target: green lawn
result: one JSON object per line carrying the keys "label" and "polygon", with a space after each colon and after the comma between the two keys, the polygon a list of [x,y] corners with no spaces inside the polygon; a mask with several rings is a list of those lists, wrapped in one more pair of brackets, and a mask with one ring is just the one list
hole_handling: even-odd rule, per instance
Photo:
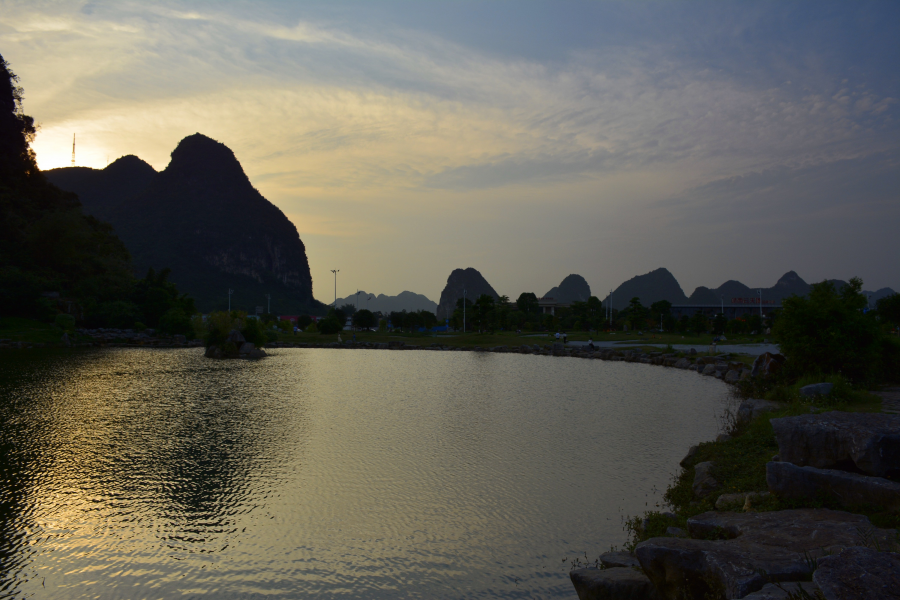
{"label": "green lawn", "polygon": [[40,343],[56,344],[61,342],[62,330],[54,325],[35,320],[15,317],[0,317],[0,339],[7,339],[17,342]]}

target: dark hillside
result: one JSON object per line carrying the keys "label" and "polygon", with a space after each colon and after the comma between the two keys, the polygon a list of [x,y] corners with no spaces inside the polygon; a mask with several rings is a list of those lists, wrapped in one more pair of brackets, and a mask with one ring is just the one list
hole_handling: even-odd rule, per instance
{"label": "dark hillside", "polygon": [[137,269],[171,267],[171,280],[195,299],[199,310],[206,311],[227,308],[228,290],[233,288],[232,307],[252,311],[258,306],[266,306],[266,294],[272,295],[272,312],[284,314],[322,312],[322,305],[313,299],[312,282],[304,246],[294,225],[253,187],[233,153],[224,145],[198,133],[181,140],[166,169],[158,173],[137,157],[123,157],[102,170],[60,169],[48,172],[48,177],[62,187],[78,192],[87,211],[110,221],[130,251]]}

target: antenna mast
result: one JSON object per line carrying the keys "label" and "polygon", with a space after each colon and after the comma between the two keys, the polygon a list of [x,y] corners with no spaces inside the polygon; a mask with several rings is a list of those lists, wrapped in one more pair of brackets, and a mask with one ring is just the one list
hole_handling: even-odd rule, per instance
{"label": "antenna mast", "polygon": [[72,153],[71,164],[74,168],[75,164],[75,134],[73,134],[73,140]]}

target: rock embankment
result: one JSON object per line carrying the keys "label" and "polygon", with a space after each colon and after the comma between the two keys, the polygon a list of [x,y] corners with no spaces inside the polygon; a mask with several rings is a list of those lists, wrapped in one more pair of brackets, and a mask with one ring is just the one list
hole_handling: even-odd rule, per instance
{"label": "rock embankment", "polygon": [[63,332],[58,343],[40,343],[16,341],[5,339],[0,339],[0,349],[25,349],[51,347],[157,347],[162,348],[201,347],[204,343],[198,339],[188,340],[184,335],[169,335],[158,332],[153,329],[137,330],[129,329],[103,328],[85,329],[75,329],[74,336]]}
{"label": "rock embankment", "polygon": [[[826,498],[851,510],[861,507],[900,512],[900,484],[893,479],[900,475],[900,416],[884,414],[832,412],[771,419],[780,453],[766,467],[767,493],[722,494],[715,508],[735,508],[734,512],[715,510],[687,519],[687,531],[643,541],[629,554],[600,562],[600,567],[574,570],[569,574],[580,599],[622,600],[704,598],[771,600],[777,599],[871,600],[900,598],[900,535],[897,530],[876,528],[867,517],[847,511],[815,507],[754,513],[753,503],[772,493],[780,499],[816,505]],[[716,487],[711,463],[695,464],[695,494],[702,497]],[[741,406],[742,418],[751,419],[778,408],[777,404],[751,399]],[[684,461],[693,459],[690,451]]]}

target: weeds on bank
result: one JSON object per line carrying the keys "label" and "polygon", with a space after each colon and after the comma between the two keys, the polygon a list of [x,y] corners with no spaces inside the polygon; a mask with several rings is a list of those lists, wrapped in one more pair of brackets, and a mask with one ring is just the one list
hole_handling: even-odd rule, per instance
{"label": "weeds on bank", "polygon": [[[675,518],[658,511],[653,511],[625,520],[625,529],[629,538],[625,548],[632,550],[640,542],[653,537],[665,537],[669,526],[685,528],[687,519],[715,508],[715,503],[722,494],[768,491],[765,476],[767,463],[779,452],[770,419],[830,410],[853,411],[880,411],[880,398],[863,389],[856,388],[840,376],[811,376],[791,382],[778,378],[745,380],[737,389],[737,399],[753,397],[783,402],[785,408],[764,414],[750,423],[739,423],[734,412],[726,420],[725,429],[732,439],[701,443],[693,456],[677,474],[663,496],[665,505],[673,510]],[[849,509],[826,497],[810,502],[783,501],[773,496],[753,502],[753,511],[770,511],[797,508],[827,508],[854,512],[867,516],[875,527],[900,529],[900,515],[876,506],[862,506]],[[695,499],[692,489],[695,465],[708,460],[714,463],[712,475],[721,486],[704,499]],[[800,398],[799,389],[807,384],[824,382],[835,384],[831,395],[812,398]]]}

